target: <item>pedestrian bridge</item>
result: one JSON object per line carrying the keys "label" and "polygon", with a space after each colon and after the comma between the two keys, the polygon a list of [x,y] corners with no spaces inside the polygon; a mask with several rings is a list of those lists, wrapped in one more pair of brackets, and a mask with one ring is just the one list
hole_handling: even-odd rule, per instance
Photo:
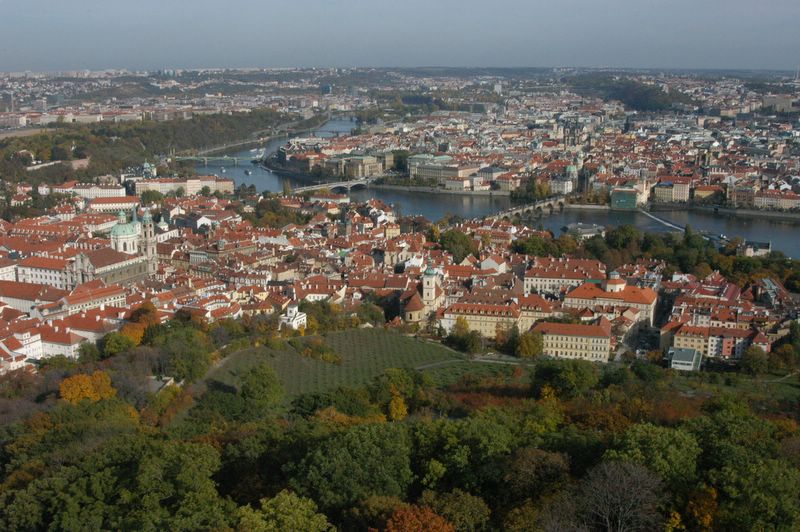
{"label": "pedestrian bridge", "polygon": [[540,217],[553,214],[555,212],[562,212],[566,203],[566,197],[562,195],[557,195],[531,203],[514,207],[486,217],[486,219],[490,219],[499,220],[506,219],[510,220],[517,216],[521,218],[531,218]]}
{"label": "pedestrian bridge", "polygon": [[307,192],[317,191],[326,189],[332,192],[344,192],[349,193],[354,188],[365,188],[372,182],[373,178],[364,178],[352,180],[326,183],[324,183],[294,188],[292,192],[300,194]]}

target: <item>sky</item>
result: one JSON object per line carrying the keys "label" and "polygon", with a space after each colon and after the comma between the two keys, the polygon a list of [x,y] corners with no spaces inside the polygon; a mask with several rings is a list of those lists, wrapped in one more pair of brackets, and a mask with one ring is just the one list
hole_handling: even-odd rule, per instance
{"label": "sky", "polygon": [[800,0],[265,0],[0,0],[0,71],[40,71],[117,68],[142,69],[217,67],[482,66],[568,66],[591,67],[768,69],[795,70],[800,62]]}

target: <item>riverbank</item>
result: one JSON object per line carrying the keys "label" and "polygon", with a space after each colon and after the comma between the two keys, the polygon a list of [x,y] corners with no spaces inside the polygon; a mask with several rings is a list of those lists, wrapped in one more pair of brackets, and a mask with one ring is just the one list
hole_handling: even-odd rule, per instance
{"label": "riverbank", "polygon": [[[213,155],[227,152],[234,148],[239,149],[247,149],[254,146],[262,146],[268,143],[279,139],[288,138],[287,132],[280,130],[291,130],[293,135],[305,135],[315,131],[330,120],[330,116],[321,116],[308,119],[280,124],[275,128],[257,130],[250,133],[251,138],[263,132],[277,130],[281,132],[268,136],[264,137],[243,139],[239,141],[235,141],[227,145],[198,151],[198,155]],[[291,128],[298,123],[301,129],[296,131]]]}
{"label": "riverbank", "polygon": [[683,212],[687,211],[718,215],[726,217],[744,217],[760,219],[768,219],[792,222],[800,224],[800,213],[750,209],[729,208],[708,206],[692,205],[664,205],[654,204],[650,206],[649,210],[653,212]]}

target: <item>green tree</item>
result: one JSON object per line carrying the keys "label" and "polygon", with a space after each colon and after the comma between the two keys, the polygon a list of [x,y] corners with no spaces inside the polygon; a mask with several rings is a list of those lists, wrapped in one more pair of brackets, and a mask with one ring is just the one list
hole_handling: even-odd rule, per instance
{"label": "green tree", "polygon": [[210,339],[207,335],[188,324],[183,324],[173,321],[156,336],[152,341],[153,346],[157,347],[166,355],[169,374],[180,380],[196,381],[204,375],[210,366],[211,362],[212,348]]}
{"label": "green tree", "polygon": [[287,490],[282,490],[274,498],[260,500],[260,507],[256,509],[246,506],[239,509],[237,529],[243,532],[281,532],[288,531],[325,532],[335,530],[324,514],[319,513],[316,505],[313,500],[299,496]]}
{"label": "green tree", "polygon": [[769,368],[769,360],[767,355],[762,348],[755,346],[751,346],[743,353],[739,363],[742,370],[751,375],[757,375],[767,372]]}
{"label": "green tree", "polygon": [[452,492],[440,493],[428,490],[423,493],[419,501],[422,506],[427,506],[454,526],[457,532],[478,532],[487,528],[491,512],[489,507],[482,498],[456,488]]}
{"label": "green tree", "polygon": [[263,417],[270,409],[279,404],[283,397],[283,388],[275,371],[268,363],[262,362],[247,372],[242,381],[240,393],[245,403],[245,408],[252,418]]}
{"label": "green tree", "polygon": [[599,381],[597,368],[590,362],[582,360],[545,360],[536,365],[532,378],[532,389],[535,395],[540,396],[543,388],[547,385],[554,390],[560,398],[570,398],[580,395],[597,385]]}
{"label": "green tree", "polygon": [[477,256],[478,250],[476,242],[465,233],[456,229],[452,229],[442,234],[440,239],[440,243],[442,247],[453,255],[453,259],[455,263],[460,263],[466,257],[471,254]]}
{"label": "green tree", "polygon": [[118,332],[112,332],[107,334],[102,341],[103,347],[103,352],[106,358],[129,350],[135,347],[134,342],[129,337]]}
{"label": "green tree", "polygon": [[681,490],[692,486],[696,478],[696,468],[701,450],[694,436],[683,429],[660,427],[648,423],[634,425],[627,430],[617,448],[609,450],[604,457],[608,459],[617,459],[634,462],[644,465],[659,475],[675,490]]}
{"label": "green tree", "polygon": [[323,509],[342,509],[373,495],[404,497],[412,479],[409,439],[404,426],[399,424],[373,424],[355,426],[323,440],[308,452],[303,459],[287,467],[292,486],[320,503]]}
{"label": "green tree", "polygon": [[100,354],[99,350],[97,346],[94,342],[86,341],[80,344],[78,349],[79,357],[79,362],[83,364],[86,363],[96,362],[100,358]]}
{"label": "green tree", "polygon": [[161,192],[154,190],[148,190],[143,192],[140,196],[141,203],[144,205],[159,204],[163,200],[164,196]]}
{"label": "green tree", "polygon": [[203,186],[200,191],[200,195],[204,196],[205,197],[210,197],[211,195],[211,190],[209,186]]}

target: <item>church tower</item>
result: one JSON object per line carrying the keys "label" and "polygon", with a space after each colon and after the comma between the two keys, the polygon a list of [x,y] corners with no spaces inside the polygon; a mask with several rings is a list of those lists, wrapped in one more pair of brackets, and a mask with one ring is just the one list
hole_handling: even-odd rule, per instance
{"label": "church tower", "polygon": [[433,268],[430,262],[429,262],[422,279],[423,283],[422,298],[426,309],[430,310],[434,305],[436,299],[437,277],[436,272]]}
{"label": "church tower", "polygon": [[157,258],[156,247],[155,226],[152,217],[149,211],[146,211],[142,219],[142,231],[141,235],[142,241],[140,248],[142,249],[147,260],[147,270],[149,275],[155,274],[157,267]]}

